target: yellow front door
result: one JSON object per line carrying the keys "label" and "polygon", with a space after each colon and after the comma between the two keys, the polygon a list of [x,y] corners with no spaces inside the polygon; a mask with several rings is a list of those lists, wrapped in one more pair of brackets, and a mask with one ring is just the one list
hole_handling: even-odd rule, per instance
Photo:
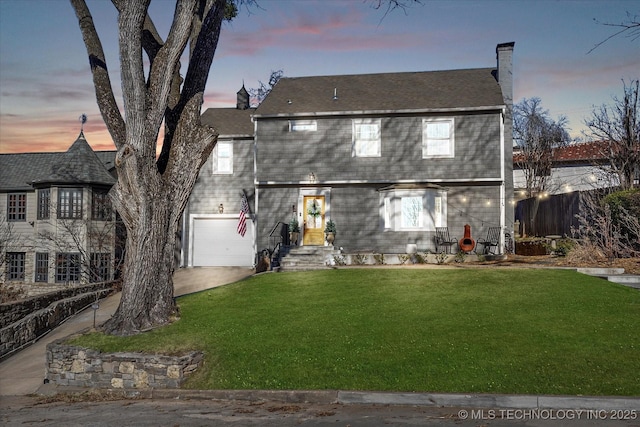
{"label": "yellow front door", "polygon": [[324,245],[325,207],[325,196],[304,196],[303,204],[304,208],[304,218],[303,241],[303,245]]}

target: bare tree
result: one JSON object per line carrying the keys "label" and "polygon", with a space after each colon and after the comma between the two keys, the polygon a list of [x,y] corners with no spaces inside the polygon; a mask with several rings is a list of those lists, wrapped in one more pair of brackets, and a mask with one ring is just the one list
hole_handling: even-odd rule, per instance
{"label": "bare tree", "polygon": [[36,238],[39,242],[38,247],[45,247],[52,252],[77,254],[78,258],[73,268],[77,272],[76,281],[83,283],[111,280],[111,277],[105,277],[102,273],[105,269],[111,272],[115,271],[118,266],[114,264],[114,250],[117,238],[116,231],[117,224],[114,220],[104,221],[95,221],[88,218],[79,219],[57,219],[53,221],[40,221]]}
{"label": "bare tree", "polygon": [[624,258],[639,257],[638,244],[640,237],[640,219],[637,215],[633,215],[622,206],[618,206],[616,215],[612,210],[611,205],[605,202],[601,192],[582,192],[580,202],[580,213],[576,216],[579,224],[577,228],[572,230],[573,236],[579,239],[579,245],[584,250],[576,252],[585,254],[590,259],[605,258],[610,261],[617,258]]}
{"label": "bare tree", "polygon": [[251,105],[253,107],[259,106],[266,97],[277,83],[283,76],[284,74],[283,70],[279,70],[273,71],[272,69],[268,83],[266,83],[259,81],[259,88],[251,88],[246,91],[250,94]]}
{"label": "bare tree", "polygon": [[586,53],[589,54],[599,47],[611,39],[623,35],[628,37],[634,41],[640,38],[640,19],[637,15],[633,15],[627,11],[626,14],[628,18],[620,23],[603,23],[594,18],[594,21],[599,24],[615,28],[617,31],[602,41],[598,43]]}
{"label": "bare tree", "polygon": [[542,110],[540,98],[529,98],[524,100],[514,106],[514,140],[519,147],[520,153],[516,157],[516,163],[523,171],[526,184],[526,197],[532,197],[547,191],[550,180],[554,150],[569,143],[570,139],[567,129],[567,120],[564,116],[560,116],[557,121],[551,119],[547,110]]}
{"label": "bare tree", "polygon": [[624,91],[622,99],[613,96],[613,105],[603,105],[599,107],[594,107],[591,117],[585,120],[585,124],[589,129],[589,137],[598,140],[602,140],[602,150],[600,154],[610,160],[603,171],[616,177],[621,189],[631,189],[640,171],[640,88],[639,80],[632,80],[628,86],[623,80]]}
{"label": "bare tree", "polygon": [[[122,84],[124,117],[116,104],[101,42],[85,0],[70,0],[76,14],[88,55],[98,104],[103,118],[117,149],[116,164],[119,179],[110,192],[110,197],[126,228],[127,236],[121,303],[115,314],[102,328],[109,334],[130,335],[167,323],[178,314],[173,295],[174,250],[180,219],[201,167],[209,156],[217,140],[217,130],[201,124],[200,117],[204,91],[218,42],[222,23],[236,16],[239,4],[253,4],[256,0],[177,0],[172,24],[165,41],[161,38],[148,12],[151,0],[111,0],[118,12],[120,71]],[[400,7],[411,0],[378,0],[378,6],[389,3],[392,9]],[[180,75],[180,58],[186,50],[189,56],[183,80]],[[165,123],[161,152],[156,161],[156,149],[160,127]],[[147,68],[143,57],[145,52],[148,62]]]}

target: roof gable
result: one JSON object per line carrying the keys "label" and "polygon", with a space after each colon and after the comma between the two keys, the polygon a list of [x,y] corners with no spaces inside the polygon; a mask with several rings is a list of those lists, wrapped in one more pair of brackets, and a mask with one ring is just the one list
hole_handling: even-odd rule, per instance
{"label": "roof gable", "polygon": [[495,69],[491,68],[459,70],[328,76],[289,78],[281,78],[256,111],[256,117],[264,116],[326,113],[330,114],[354,112],[385,112],[421,110],[475,109],[486,107],[496,107],[504,105],[501,88],[495,78]]}

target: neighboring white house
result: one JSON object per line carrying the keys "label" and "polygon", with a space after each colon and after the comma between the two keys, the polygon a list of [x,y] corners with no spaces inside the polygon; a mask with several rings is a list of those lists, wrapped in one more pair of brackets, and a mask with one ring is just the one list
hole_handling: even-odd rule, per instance
{"label": "neighboring white house", "polygon": [[[555,150],[553,154],[552,166],[546,192],[548,195],[613,187],[619,184],[614,175],[606,173],[608,159],[602,153],[605,144],[601,141],[593,141],[569,145]],[[514,146],[513,163],[513,174],[515,198],[517,200],[526,198],[526,184],[524,172],[519,165],[520,152]]]}

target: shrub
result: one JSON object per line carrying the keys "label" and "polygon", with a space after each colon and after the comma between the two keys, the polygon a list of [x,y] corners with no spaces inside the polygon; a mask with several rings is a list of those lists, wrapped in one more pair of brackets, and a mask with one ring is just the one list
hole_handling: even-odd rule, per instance
{"label": "shrub", "polygon": [[365,265],[367,262],[368,256],[365,254],[354,254],[352,258],[352,263],[355,265]]}

